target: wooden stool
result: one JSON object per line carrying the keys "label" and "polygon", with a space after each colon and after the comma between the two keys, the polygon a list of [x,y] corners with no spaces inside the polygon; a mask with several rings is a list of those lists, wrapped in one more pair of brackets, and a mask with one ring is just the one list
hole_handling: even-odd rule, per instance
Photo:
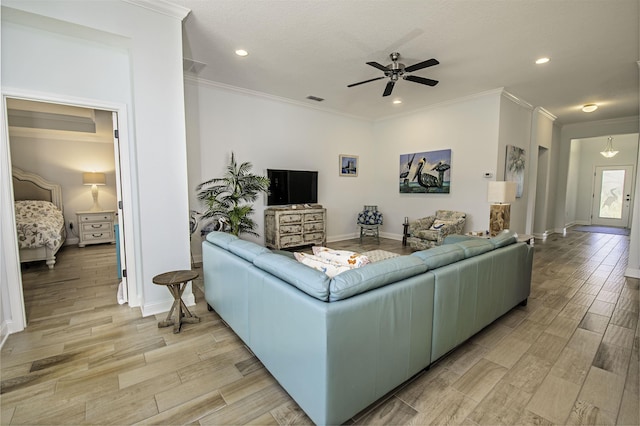
{"label": "wooden stool", "polygon": [[[167,286],[174,298],[174,301],[166,319],[158,323],[158,327],[167,327],[173,325],[174,327],[173,333],[179,333],[183,323],[199,323],[201,319],[191,313],[181,298],[188,282],[198,277],[197,273],[190,270],[180,270],[165,273],[155,276],[152,280],[154,284]],[[171,319],[173,312],[177,306],[176,320]]]}

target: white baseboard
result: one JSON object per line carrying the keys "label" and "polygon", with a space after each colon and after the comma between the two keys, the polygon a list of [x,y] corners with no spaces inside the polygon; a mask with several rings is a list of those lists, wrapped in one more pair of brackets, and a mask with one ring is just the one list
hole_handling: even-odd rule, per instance
{"label": "white baseboard", "polygon": [[[168,300],[153,304],[146,304],[141,306],[142,316],[145,317],[165,313],[169,311],[173,303],[173,299]],[[194,295],[195,294],[191,293],[182,297],[184,303],[188,306],[193,306],[196,304]]]}
{"label": "white baseboard", "polygon": [[632,268],[628,267],[625,271],[625,276],[628,277],[640,279],[640,269]]}
{"label": "white baseboard", "polygon": [[9,335],[9,327],[6,320],[5,319],[0,326],[0,348],[1,350],[3,346]]}

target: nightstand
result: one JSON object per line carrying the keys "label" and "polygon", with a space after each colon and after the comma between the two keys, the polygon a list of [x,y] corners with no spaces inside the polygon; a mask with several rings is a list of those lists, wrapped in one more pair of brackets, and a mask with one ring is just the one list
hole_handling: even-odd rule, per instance
{"label": "nightstand", "polygon": [[84,247],[85,245],[105,243],[115,243],[114,225],[115,219],[115,211],[110,211],[82,211],[76,212],[79,237],[79,247]]}

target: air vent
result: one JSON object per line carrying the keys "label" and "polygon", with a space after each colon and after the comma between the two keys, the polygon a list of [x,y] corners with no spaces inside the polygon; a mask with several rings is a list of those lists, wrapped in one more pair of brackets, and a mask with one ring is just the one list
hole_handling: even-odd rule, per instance
{"label": "air vent", "polygon": [[308,98],[307,99],[313,100],[319,102],[321,102],[325,100],[322,98],[310,95],[306,97]]}
{"label": "air vent", "polygon": [[207,64],[191,59],[187,58],[183,58],[183,68],[184,72],[192,73],[194,74],[198,74],[206,65]]}

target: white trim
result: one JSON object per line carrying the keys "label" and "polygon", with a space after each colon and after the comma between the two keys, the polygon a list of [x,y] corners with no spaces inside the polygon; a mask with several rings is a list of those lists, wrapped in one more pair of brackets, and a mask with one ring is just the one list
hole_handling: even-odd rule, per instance
{"label": "white trim", "polygon": [[550,112],[545,109],[546,108],[541,107],[537,106],[539,107],[535,107],[534,112],[537,112],[549,119],[553,121],[557,120],[557,117]]}
{"label": "white trim", "polygon": [[507,91],[502,88],[502,90],[501,96],[527,109],[532,110],[534,109],[533,105],[532,105],[525,101],[519,98]]}
{"label": "white trim", "polygon": [[[86,108],[114,111],[118,113],[120,126],[121,160],[123,172],[122,187],[127,189],[123,194],[125,229],[128,236],[126,249],[128,256],[127,269],[129,280],[129,307],[139,306],[142,295],[138,294],[138,290],[142,291],[142,285],[135,285],[142,282],[141,271],[138,265],[142,257],[134,241],[141,241],[136,236],[134,198],[133,193],[136,187],[134,183],[135,171],[133,167],[134,163],[130,155],[128,122],[129,118],[126,104],[107,102],[100,100],[73,97],[62,94],[55,94],[25,90],[8,87],[3,87],[1,92],[2,100],[2,118],[3,126],[6,130],[0,136],[0,174],[2,181],[11,182],[10,151],[9,138],[6,113],[7,109],[6,100],[8,98],[54,103]],[[15,219],[9,210],[4,208],[0,214],[0,224],[3,228],[2,244],[7,272],[9,299],[11,319],[8,323],[9,333],[22,331],[26,325],[26,318],[24,304],[18,248],[15,230]],[[7,198],[6,188],[10,197],[6,202],[13,202],[13,196],[12,185],[2,185],[0,189],[0,198]],[[9,229],[4,228],[5,224]]]}
{"label": "white trim", "polygon": [[628,277],[640,279],[640,269],[631,268],[627,268],[625,271],[625,276]]}
{"label": "white trim", "polygon": [[191,10],[182,6],[163,0],[121,0],[127,3],[171,17],[183,20],[188,16]]}
{"label": "white trim", "polygon": [[302,102],[257,91],[208,80],[185,73],[184,76],[184,82],[199,86],[215,88],[257,97],[268,99],[274,101],[307,108],[357,120],[365,121],[370,123],[374,120],[365,117],[348,114],[326,107],[320,107],[317,103],[313,104]]}
{"label": "white trim", "polygon": [[[141,306],[142,316],[144,317],[166,313],[171,309],[174,299],[170,300],[164,301],[158,303],[150,304]],[[188,286],[185,290],[185,294],[182,298],[186,306],[192,306],[196,305],[193,289]],[[193,285],[191,282],[191,286]]]}

